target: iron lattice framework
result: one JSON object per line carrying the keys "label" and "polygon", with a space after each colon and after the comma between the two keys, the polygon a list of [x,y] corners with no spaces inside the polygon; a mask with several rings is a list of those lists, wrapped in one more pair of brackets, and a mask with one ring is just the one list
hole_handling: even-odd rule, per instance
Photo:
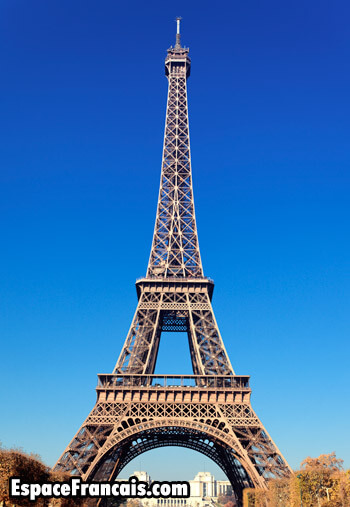
{"label": "iron lattice framework", "polygon": [[[211,302],[214,284],[203,273],[197,234],[193,197],[186,83],[190,73],[189,49],[180,46],[179,21],[175,47],[168,50],[165,67],[169,85],[159,198],[152,246],[146,277],[136,281],[138,305],[122,351],[112,374],[99,375],[96,405],[54,467],[58,471],[66,471],[90,480],[114,480],[125,465],[138,455],[150,449],[167,445],[183,446],[199,451],[214,460],[223,470],[231,482],[237,497],[241,499],[243,487],[266,487],[266,481],[271,477],[282,477],[290,474],[290,468],[251,407],[250,398],[249,377],[235,375],[226,352],[213,312]],[[187,332],[194,375],[188,376],[153,375],[162,331],[180,331]]]}

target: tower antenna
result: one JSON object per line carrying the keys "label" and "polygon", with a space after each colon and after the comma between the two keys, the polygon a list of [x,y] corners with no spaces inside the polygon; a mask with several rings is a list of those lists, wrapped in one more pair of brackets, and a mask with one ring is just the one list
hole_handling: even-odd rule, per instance
{"label": "tower antenna", "polygon": [[182,19],[183,18],[179,17],[180,16],[176,17],[177,27],[176,38],[176,42],[175,47],[177,48],[181,47],[180,36],[180,23]]}

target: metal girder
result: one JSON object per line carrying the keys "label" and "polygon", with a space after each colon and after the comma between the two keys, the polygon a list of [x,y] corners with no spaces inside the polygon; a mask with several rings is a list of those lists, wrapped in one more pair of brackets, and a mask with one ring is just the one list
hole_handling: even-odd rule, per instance
{"label": "metal girder", "polygon": [[170,50],[167,60],[167,67],[169,84],[160,187],[156,220],[152,246],[147,273],[147,277],[199,277],[203,276],[197,233],[193,195],[191,167],[189,128],[187,100],[187,87],[186,83],[190,62],[187,56],[188,50],[179,47],[178,51]]}
{"label": "metal girder", "polygon": [[[223,375],[185,376],[131,375],[100,375],[97,403],[66,451],[56,465],[56,470],[67,471],[80,475],[85,479],[113,479],[111,473],[117,474],[135,456],[152,448],[168,445],[189,447],[212,457],[227,474],[237,494],[241,494],[242,488],[248,486],[265,487],[265,481],[271,477],[281,477],[290,474],[290,469],[250,405],[250,390],[247,377],[227,376]],[[212,454],[210,448],[214,445],[216,453]]]}
{"label": "metal girder", "polygon": [[[153,374],[155,365],[162,330],[171,331],[187,331],[194,373],[200,375],[222,374],[233,375],[233,370],[225,349],[214,315],[207,289],[203,283],[201,294],[183,281],[173,292],[163,292],[163,284],[159,281],[158,292],[150,292],[147,283],[141,286],[141,293],[137,309],[123,348],[114,371],[116,373]],[[165,285],[165,290],[169,289]]]}

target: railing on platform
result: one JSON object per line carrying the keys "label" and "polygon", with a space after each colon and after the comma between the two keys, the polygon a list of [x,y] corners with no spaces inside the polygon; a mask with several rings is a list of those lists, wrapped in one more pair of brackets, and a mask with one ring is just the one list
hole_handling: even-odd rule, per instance
{"label": "railing on platform", "polygon": [[128,388],[132,387],[149,388],[164,388],[171,389],[184,388],[206,389],[210,388],[217,389],[249,389],[249,376],[237,376],[229,375],[225,376],[215,375],[210,376],[190,375],[143,375],[121,374],[98,374],[98,389],[111,388]]}
{"label": "railing on platform", "polygon": [[139,277],[136,279],[136,283],[140,281],[150,281],[171,282],[201,282],[214,283],[213,279],[209,277],[194,277],[196,276],[190,277],[165,277],[153,275],[149,276]]}

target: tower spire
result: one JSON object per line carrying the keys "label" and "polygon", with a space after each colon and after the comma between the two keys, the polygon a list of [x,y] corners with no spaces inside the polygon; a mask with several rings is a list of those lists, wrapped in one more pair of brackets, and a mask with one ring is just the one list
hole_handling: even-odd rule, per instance
{"label": "tower spire", "polygon": [[200,255],[197,233],[193,196],[191,163],[186,81],[190,73],[191,60],[188,55],[189,49],[180,46],[180,18],[178,18],[177,41],[178,47],[168,49],[168,53],[165,62],[165,71],[169,84],[163,150],[161,180],[156,220],[147,276],[161,278],[176,277],[180,278],[193,277],[203,277],[203,272]]}
{"label": "tower spire", "polygon": [[176,41],[175,47],[176,49],[181,48],[181,44],[180,39],[181,35],[180,34],[180,23],[182,19],[183,18],[179,17],[180,16],[176,17],[177,26]]}

